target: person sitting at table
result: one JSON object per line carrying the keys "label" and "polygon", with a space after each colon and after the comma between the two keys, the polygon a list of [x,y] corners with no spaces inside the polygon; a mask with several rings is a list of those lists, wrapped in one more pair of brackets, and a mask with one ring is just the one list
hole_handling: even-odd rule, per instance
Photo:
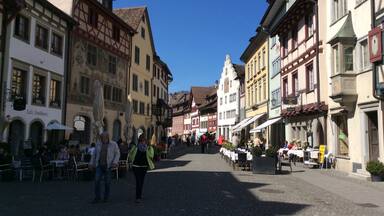
{"label": "person sitting at table", "polygon": [[58,160],[69,160],[69,154],[67,150],[66,146],[62,146],[60,149],[58,156]]}
{"label": "person sitting at table", "polygon": [[287,145],[289,146],[287,146],[289,150],[294,149],[295,145],[295,142],[291,142],[291,143]]}

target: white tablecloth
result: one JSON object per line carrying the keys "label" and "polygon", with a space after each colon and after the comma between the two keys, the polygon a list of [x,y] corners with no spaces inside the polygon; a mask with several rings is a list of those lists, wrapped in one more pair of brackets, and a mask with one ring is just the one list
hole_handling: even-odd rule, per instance
{"label": "white tablecloth", "polygon": [[296,157],[303,158],[304,156],[304,151],[302,150],[289,150],[288,153],[288,155],[292,154],[298,156]]}

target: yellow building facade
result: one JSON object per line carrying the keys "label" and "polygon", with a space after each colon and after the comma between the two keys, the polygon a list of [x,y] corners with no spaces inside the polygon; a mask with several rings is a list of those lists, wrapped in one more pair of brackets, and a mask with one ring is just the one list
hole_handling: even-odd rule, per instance
{"label": "yellow building facade", "polygon": [[[250,41],[250,43],[247,48],[242,55],[241,59],[245,64],[245,104],[245,108],[246,118],[255,119],[249,123],[251,132],[250,134],[251,138],[258,137],[268,139],[268,134],[266,131],[252,132],[252,129],[266,121],[268,110],[269,93],[268,86],[269,75],[268,46],[268,36],[262,32],[258,32]],[[265,141],[268,143],[268,140]]]}

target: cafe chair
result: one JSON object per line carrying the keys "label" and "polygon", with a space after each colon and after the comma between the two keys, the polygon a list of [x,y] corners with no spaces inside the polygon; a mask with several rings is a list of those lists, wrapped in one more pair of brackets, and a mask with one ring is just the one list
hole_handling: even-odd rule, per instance
{"label": "cafe chair", "polygon": [[88,173],[89,169],[89,164],[87,163],[79,163],[77,162],[75,157],[71,157],[69,164],[68,172],[73,180],[78,180],[80,174]]}
{"label": "cafe chair", "polygon": [[44,174],[48,174],[52,176],[54,170],[52,165],[48,164],[44,165],[41,158],[39,158],[33,161],[32,162],[33,169],[32,174],[32,181],[35,181],[35,179],[38,172],[40,174],[39,178],[39,182],[42,182]]}

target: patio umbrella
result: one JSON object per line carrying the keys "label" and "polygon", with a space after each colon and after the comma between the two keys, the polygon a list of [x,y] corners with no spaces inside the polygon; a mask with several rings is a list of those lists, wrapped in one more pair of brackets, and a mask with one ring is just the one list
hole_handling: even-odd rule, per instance
{"label": "patio umbrella", "polygon": [[125,108],[125,122],[126,122],[125,126],[124,135],[128,144],[130,144],[132,140],[132,124],[131,120],[132,116],[132,105],[131,100],[132,102],[131,95],[128,95],[128,99]]}
{"label": "patio umbrella", "polygon": [[104,110],[104,106],[103,89],[102,85],[99,80],[95,80],[94,85],[94,94],[93,109],[94,125],[95,132],[95,139],[99,133],[100,135],[103,131],[103,126]]}
{"label": "patio umbrella", "polygon": [[5,130],[9,126],[10,122],[10,120],[9,116],[7,116],[1,115],[0,118],[0,142],[3,141],[3,134]]}
{"label": "patio umbrella", "polygon": [[67,131],[73,130],[73,128],[68,127],[59,123],[60,122],[55,122],[48,124],[46,128],[46,130],[53,131],[51,130]]}

